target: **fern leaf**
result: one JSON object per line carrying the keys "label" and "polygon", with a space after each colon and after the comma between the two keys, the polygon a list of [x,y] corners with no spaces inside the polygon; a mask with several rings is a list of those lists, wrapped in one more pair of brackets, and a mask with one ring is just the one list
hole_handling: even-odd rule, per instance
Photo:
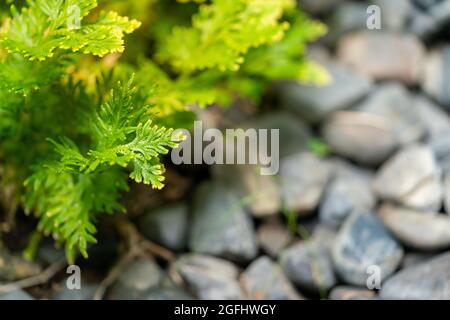
{"label": "fern leaf", "polygon": [[11,9],[12,19],[7,21],[1,39],[1,43],[9,52],[18,53],[31,60],[44,60],[54,56],[57,49],[67,50],[75,52],[80,51],[86,54],[91,54],[103,57],[106,53],[123,52],[123,40],[124,34],[132,32],[141,25],[138,21],[122,17],[113,12],[102,12],[95,22],[85,21],[85,17],[97,6],[97,1],[93,0],[36,0],[28,2],[29,6],[24,8],[19,12],[14,5]]}

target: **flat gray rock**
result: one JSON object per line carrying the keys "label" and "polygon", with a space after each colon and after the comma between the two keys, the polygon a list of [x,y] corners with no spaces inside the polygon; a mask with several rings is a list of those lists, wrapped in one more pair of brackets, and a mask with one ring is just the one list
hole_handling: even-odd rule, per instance
{"label": "flat gray rock", "polygon": [[347,34],[347,33],[359,30],[365,30],[367,27],[367,20],[368,16],[367,12],[368,6],[366,3],[353,2],[349,2],[345,1],[345,2],[339,4],[331,14],[329,21],[329,31],[325,38],[330,43],[335,45],[343,35]]}
{"label": "flat gray rock", "polygon": [[396,142],[400,145],[406,145],[420,140],[425,134],[426,130],[415,104],[414,98],[405,87],[398,83],[388,83],[378,86],[374,91],[368,98],[368,99],[358,106],[357,110],[364,113],[368,113],[383,117],[389,127],[393,130]]}
{"label": "flat gray rock", "polygon": [[450,155],[450,143],[448,137],[450,134],[450,117],[445,110],[425,96],[421,95],[416,95],[414,101],[414,106],[426,130],[425,143],[430,146],[439,162]]}
{"label": "flat gray rock", "polygon": [[331,300],[369,300],[375,298],[376,294],[375,291],[370,290],[357,287],[347,286],[337,286],[331,290],[330,294],[328,298]]}
{"label": "flat gray rock", "polygon": [[435,252],[423,252],[414,251],[410,252],[407,252],[404,257],[400,269],[405,269],[416,265],[429,260],[436,256]]}
{"label": "flat gray rock", "polygon": [[144,235],[150,239],[172,250],[181,250],[186,247],[187,240],[188,220],[188,209],[186,203],[175,203],[151,211],[143,215],[139,222],[139,228]]}
{"label": "flat gray rock", "polygon": [[381,10],[381,26],[383,30],[402,31],[407,24],[408,20],[412,15],[413,6],[410,0],[373,0],[372,4],[379,6]]}
{"label": "flat gray rock", "polygon": [[447,214],[450,215],[450,168],[449,168],[445,171],[444,178],[444,207]]}
{"label": "flat gray rock", "polygon": [[280,263],[287,277],[297,285],[302,288],[307,290],[314,291],[328,290],[336,284],[336,279],[333,269],[333,265],[328,248],[322,243],[318,241],[309,241],[307,242],[299,242],[289,247],[282,252],[280,256]]}
{"label": "flat gray rock", "polygon": [[239,271],[236,266],[229,262],[222,259],[204,255],[188,254],[179,258],[175,263],[175,269],[180,275],[187,285],[190,290],[200,299],[211,300],[227,300],[244,299],[245,296],[237,280]]}
{"label": "flat gray rock", "polygon": [[316,123],[322,120],[332,112],[348,108],[368,94],[371,88],[371,82],[366,78],[341,65],[335,64],[331,64],[326,66],[333,80],[330,84],[322,86],[301,85],[296,82],[284,82],[280,84],[281,103],[286,109],[291,110],[299,114],[305,121]]}
{"label": "flat gray rock", "polygon": [[280,145],[279,147],[280,157],[284,157],[296,153],[305,149],[308,145],[309,140],[312,136],[310,128],[295,114],[285,111],[275,111],[263,115],[254,120],[244,125],[244,128],[267,129],[279,129],[279,141]]}
{"label": "flat gray rock", "polygon": [[338,228],[350,213],[357,209],[371,209],[375,206],[376,200],[372,190],[372,174],[358,168],[347,165],[347,168],[343,170],[333,170],[334,176],[332,180],[328,185],[320,203],[319,212],[319,218],[322,223],[331,227]]}
{"label": "flat gray rock", "polygon": [[390,299],[445,300],[450,300],[450,251],[429,260],[402,270],[390,278],[383,284],[379,296],[383,299]]}
{"label": "flat gray rock", "polygon": [[331,252],[332,249],[336,240],[337,235],[337,231],[335,228],[322,224],[317,224],[319,225],[315,226],[310,239],[309,240],[315,241],[319,242],[324,246]]}
{"label": "flat gray rock", "polygon": [[109,299],[114,300],[131,300],[135,299],[139,300],[144,298],[148,291],[157,287],[158,287],[162,279],[163,273],[159,266],[154,261],[143,259],[139,259],[131,262],[123,271],[112,287],[108,296]]}
{"label": "flat gray rock", "polygon": [[17,289],[17,290],[6,293],[4,293],[0,294],[0,300],[34,300],[34,298],[25,291],[21,289]]}
{"label": "flat gray rock", "polygon": [[289,231],[278,219],[272,218],[262,224],[258,227],[257,234],[258,241],[260,246],[265,252],[267,254],[273,258],[276,258],[283,248],[285,248],[293,238],[292,234]]}
{"label": "flat gray rock", "polygon": [[174,287],[171,287],[167,288],[156,288],[149,291],[145,296],[145,300],[192,300],[193,298],[191,295],[181,288]]}
{"label": "flat gray rock", "polygon": [[280,182],[282,190],[282,198],[286,208],[291,211],[296,212],[302,215],[308,214],[318,206],[319,202],[329,178],[330,172],[329,166],[323,160],[308,152],[301,152],[285,158],[281,160],[280,171]]}
{"label": "flat gray rock", "polygon": [[97,289],[98,285],[96,284],[86,283],[82,282],[81,285],[81,289],[77,290],[78,289],[71,290],[64,286],[65,283],[63,283],[63,287],[60,290],[56,291],[52,298],[54,300],[92,300]]}
{"label": "flat gray rock", "polygon": [[429,55],[426,62],[422,86],[425,92],[426,92],[440,103],[450,108],[450,93],[448,89],[450,85],[450,46],[446,46],[446,47],[432,51]]}
{"label": "flat gray rock", "polygon": [[266,300],[296,300],[301,299],[301,297],[283,273],[282,269],[268,257],[262,256],[250,264],[242,274],[240,278],[243,287],[249,299]]}
{"label": "flat gray rock", "polygon": [[349,284],[359,286],[366,286],[369,275],[369,267],[376,266],[380,269],[381,280],[385,279],[391,275],[398,267],[403,257],[403,249],[372,212],[356,211],[347,218],[340,230],[334,246],[332,255],[335,268],[340,278]]}
{"label": "flat gray rock", "polygon": [[416,5],[413,11],[413,15],[409,25],[409,31],[425,39],[428,39],[442,30],[450,20],[450,0],[415,0],[414,3]]}
{"label": "flat gray rock", "polygon": [[244,209],[244,203],[233,191],[221,184],[210,182],[206,182],[199,186],[196,191],[192,218],[189,235],[189,248],[194,252],[219,256],[231,259],[239,262],[248,261],[256,256],[258,248],[253,223],[249,216]]}
{"label": "flat gray rock", "polygon": [[226,184],[229,188],[237,193],[239,197],[245,199],[245,206],[253,216],[258,217],[270,216],[276,214],[280,211],[282,206],[281,199],[281,189],[276,175],[261,175],[260,166],[256,165],[217,165],[213,167],[214,179]]}

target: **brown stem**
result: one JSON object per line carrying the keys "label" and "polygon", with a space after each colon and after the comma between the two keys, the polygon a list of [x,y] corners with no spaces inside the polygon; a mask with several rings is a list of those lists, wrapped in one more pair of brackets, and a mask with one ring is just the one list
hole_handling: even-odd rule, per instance
{"label": "brown stem", "polygon": [[67,260],[63,259],[51,265],[46,269],[38,275],[23,279],[17,281],[2,285],[0,285],[0,293],[8,293],[14,291],[18,289],[23,289],[27,288],[46,283],[67,265],[66,261]]}
{"label": "brown stem", "polygon": [[103,299],[105,292],[117,279],[130,262],[137,257],[143,257],[151,260],[153,256],[157,256],[171,262],[175,259],[176,255],[167,249],[152,242],[143,237],[132,223],[128,220],[124,218],[119,218],[114,222],[119,233],[126,243],[125,251],[114,267],[110,270],[108,274],[99,285],[94,295],[94,300],[99,300]]}
{"label": "brown stem", "polygon": [[125,219],[118,219],[116,225],[120,233],[125,239],[129,239],[128,246],[129,244],[129,248],[138,247],[142,250],[147,252],[154,256],[159,257],[169,262],[175,261],[176,256],[173,252],[143,237],[133,224],[129,221]]}

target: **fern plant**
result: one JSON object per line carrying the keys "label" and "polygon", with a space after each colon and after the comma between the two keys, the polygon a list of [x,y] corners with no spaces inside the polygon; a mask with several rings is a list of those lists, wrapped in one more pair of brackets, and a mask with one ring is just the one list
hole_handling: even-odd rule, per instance
{"label": "fern plant", "polygon": [[[190,114],[192,105],[207,106],[215,103],[228,104],[237,93],[258,101],[266,85],[276,79],[294,79],[304,82],[323,83],[328,76],[317,64],[304,58],[307,43],[324,34],[325,27],[300,13],[292,0],[260,0],[164,1],[28,0],[24,1],[7,1],[0,6],[0,157],[2,185],[14,189],[15,201],[23,206],[26,212],[40,219],[30,247],[34,249],[41,236],[52,236],[57,243],[65,245],[68,260],[72,262],[78,252],[87,258],[89,245],[96,243],[96,223],[101,215],[126,211],[120,201],[122,193],[128,190],[128,179],[159,189],[163,188],[164,172],[163,157],[184,138],[173,134],[173,128],[181,127],[180,114]],[[141,21],[118,14],[115,10],[141,19]],[[128,50],[124,51],[125,36],[129,35]]]}

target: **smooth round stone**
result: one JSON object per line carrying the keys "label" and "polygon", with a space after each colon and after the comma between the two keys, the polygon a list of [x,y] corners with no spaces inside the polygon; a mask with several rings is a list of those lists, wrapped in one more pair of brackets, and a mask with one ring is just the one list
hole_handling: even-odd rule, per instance
{"label": "smooth round stone", "polygon": [[410,0],[394,0],[396,1],[388,0],[375,0],[371,3],[380,7],[381,11],[381,25],[383,30],[388,30],[401,31],[406,25],[408,20],[412,14],[412,10],[413,8]]}
{"label": "smooth round stone", "polygon": [[345,111],[347,112],[337,112],[326,122],[322,128],[323,135],[325,140],[331,149],[337,154],[363,164],[374,165],[381,163],[391,154],[397,145],[397,142],[394,130],[388,121],[383,117],[369,113]]}
{"label": "smooth round stone", "polygon": [[426,11],[430,11],[434,6],[442,2],[446,1],[448,0],[414,0],[412,1],[414,5],[422,10]]}
{"label": "smooth round stone", "polygon": [[341,228],[337,237],[333,250],[332,256],[336,271],[342,280],[351,285],[366,286],[369,275],[368,268],[374,266],[379,267],[381,272],[381,280],[385,279],[391,275],[398,267],[403,257],[403,249],[373,213],[361,211],[355,211],[348,218]]}
{"label": "smooth round stone", "polygon": [[423,90],[440,103],[450,108],[450,92],[448,89],[450,86],[450,46],[446,46],[446,47],[432,51],[427,58],[424,70],[424,75],[422,84]]}
{"label": "smooth round stone", "polygon": [[188,218],[188,209],[186,204],[182,203],[177,203],[173,204],[170,204],[147,213],[142,217],[139,223],[139,228],[144,235],[150,239],[172,250],[182,250],[186,245],[187,240]]}
{"label": "smooth round stone", "polygon": [[174,288],[156,288],[149,291],[145,296],[145,300],[191,300],[193,299],[191,295],[190,295],[182,289],[180,288],[172,287]]}
{"label": "smooth round stone", "polygon": [[296,153],[306,148],[311,137],[312,137],[310,128],[297,116],[291,112],[283,111],[274,111],[263,115],[255,120],[245,125],[244,128],[265,129],[269,130],[274,129],[279,130],[279,149],[280,157],[288,156]]}
{"label": "smooth round stone", "polygon": [[376,294],[374,291],[369,290],[361,288],[348,286],[338,286],[334,288],[333,288],[328,298],[331,300],[369,300],[375,298]]}
{"label": "smooth round stone", "polygon": [[343,35],[353,31],[362,30],[367,28],[367,20],[368,16],[367,12],[368,6],[366,3],[350,2],[345,1],[336,8],[332,13],[328,23],[329,27],[329,31],[325,37],[328,43],[335,45]]}
{"label": "smooth round stone", "polygon": [[108,296],[109,299],[116,300],[143,299],[146,293],[160,284],[163,275],[162,271],[157,264],[153,261],[145,259],[138,259],[130,263],[124,270],[114,284]]}
{"label": "smooth round stone", "polygon": [[371,209],[375,206],[376,200],[372,190],[372,175],[365,171],[347,166],[347,169],[337,171],[334,177],[327,187],[320,204],[319,211],[319,218],[322,223],[335,228],[338,228],[350,213],[357,209]]}
{"label": "smooth round stone", "polygon": [[82,281],[81,285],[81,289],[77,290],[78,289],[72,290],[68,289],[65,285],[65,283],[62,283],[63,287],[60,290],[56,291],[52,298],[55,300],[92,300],[97,289],[98,285],[97,284],[83,283]]}
{"label": "smooth round stone", "polygon": [[379,295],[380,298],[385,299],[436,300],[450,300],[450,251],[440,255],[429,260],[402,270],[397,273],[382,284],[382,288]]}
{"label": "smooth round stone", "polygon": [[436,254],[433,252],[420,252],[414,251],[412,252],[408,252],[406,253],[402,262],[400,270],[401,269],[405,269],[416,265],[429,260],[433,258]]}
{"label": "smooth round stone", "polygon": [[0,248],[0,283],[2,280],[8,282],[30,277],[38,275],[42,269],[40,265],[34,262],[27,261],[18,255],[9,253],[5,250]]}
{"label": "smooth round stone", "polygon": [[363,31],[350,34],[341,39],[338,48],[338,57],[341,62],[352,67],[360,73],[377,80],[395,80],[411,84],[416,84],[420,79],[425,56],[425,49],[422,43],[414,36],[409,34],[367,31]]}
{"label": "smooth round stone", "polygon": [[382,199],[395,202],[402,205],[419,210],[430,211],[436,211],[441,207],[443,192],[441,184],[441,171],[437,164],[432,150],[427,146],[420,144],[415,144],[400,150],[389,159],[379,170],[376,175],[374,183],[374,189],[377,195]]}
{"label": "smooth round stone", "polygon": [[[160,282],[159,286],[153,288],[147,291],[143,297],[144,300],[192,300],[193,296],[183,287],[181,285],[178,281],[177,277],[173,274],[174,270],[171,269],[168,271],[173,273],[170,275],[165,275],[163,279]],[[174,279],[177,279],[177,283],[175,283]]]}
{"label": "smooth round stone", "polygon": [[302,298],[296,291],[292,285],[283,273],[282,269],[268,257],[262,256],[250,264],[240,277],[241,282],[246,293],[249,299],[264,300],[297,300]]}
{"label": "smooth round stone", "polygon": [[312,211],[317,208],[321,197],[329,178],[329,166],[323,160],[308,152],[301,152],[282,159],[280,166],[280,182],[282,190],[282,198],[286,208],[291,211],[304,215],[308,214]]}
{"label": "smooth round stone", "polygon": [[310,241],[306,242],[300,242],[284,250],[280,256],[280,263],[287,277],[293,282],[300,287],[307,290],[314,291],[328,290],[336,284],[336,279],[333,269],[333,265],[328,248],[322,243],[318,241]]}
{"label": "smooth round stone", "polygon": [[194,254],[188,254],[181,257],[176,261],[174,266],[176,271],[186,283],[189,288],[199,299],[212,300],[229,300],[244,299],[244,294],[237,280],[238,275],[238,271],[237,267],[228,261],[210,256]]}
{"label": "smooth round stone", "polygon": [[448,0],[438,0],[435,5],[429,10],[431,15],[434,18],[442,25],[446,23],[450,22],[450,1]]}
{"label": "smooth round stone", "polygon": [[323,224],[318,224],[314,229],[312,233],[311,240],[316,241],[322,244],[323,245],[331,252],[332,249],[334,245],[337,235],[337,230],[333,228]]}
{"label": "smooth round stone", "polygon": [[238,262],[248,261],[256,256],[258,249],[253,223],[249,216],[244,210],[244,202],[236,196],[234,192],[222,184],[210,182],[206,182],[199,186],[196,192],[194,201],[193,216],[191,223],[189,237],[189,248],[194,252],[215,255],[225,257]]}
{"label": "smooth round stone", "polygon": [[450,131],[450,117],[446,110],[434,102],[429,98],[424,95],[415,95],[413,101],[414,105],[413,109],[417,111],[418,116],[425,128],[428,136],[432,136],[433,137],[441,134],[444,132]]}
{"label": "smooth round stone", "polygon": [[427,39],[438,31],[440,27],[440,23],[429,14],[421,10],[414,8],[407,31],[414,34],[422,39]]}
{"label": "smooth round stone", "polygon": [[291,110],[298,114],[305,120],[312,123],[317,123],[324,119],[333,112],[351,107],[356,102],[361,99],[369,93],[372,86],[371,82],[368,78],[364,77],[348,68],[338,64],[330,64],[326,66],[333,80],[329,83],[323,86],[307,85],[298,84],[298,82],[282,82],[279,87],[281,97],[280,98],[282,106],[288,110]]}
{"label": "smooth round stone", "polygon": [[213,167],[214,179],[226,183],[228,187],[236,192],[240,198],[246,198],[245,206],[254,217],[261,217],[270,216],[276,214],[280,211],[282,206],[281,199],[281,189],[275,176],[269,175],[262,175],[260,171],[261,167],[256,165],[217,165]]}
{"label": "smooth round stone", "polygon": [[379,217],[384,224],[394,235],[398,239],[405,245],[414,248],[424,250],[436,250],[450,247],[450,217],[446,215],[432,213],[421,212],[385,204],[379,210]]}
{"label": "smooth round stone", "polygon": [[445,110],[425,96],[421,95],[416,95],[414,99],[414,108],[417,112],[420,119],[424,126],[426,131],[425,142],[430,146],[438,161],[447,157],[450,153],[450,143],[448,137],[450,134],[450,118],[448,114]]}
{"label": "smooth round stone", "polygon": [[379,85],[367,99],[357,107],[357,110],[364,113],[369,113],[383,117],[392,129],[394,133],[396,141],[401,145],[408,145],[421,139],[425,135],[426,130],[415,104],[414,98],[403,85],[393,82]]}
{"label": "smooth round stone", "polygon": [[270,219],[262,224],[257,231],[257,236],[260,247],[271,257],[276,258],[283,248],[287,246],[293,237],[289,231],[281,222],[274,218],[275,219]]}
{"label": "smooth round stone", "polygon": [[37,257],[36,260],[41,262],[46,265],[51,264],[53,264],[64,259],[65,259],[65,253],[64,248],[57,248],[54,243],[52,243],[44,242],[44,243],[40,245],[37,253]]}
{"label": "smooth round stone", "polygon": [[6,293],[0,293],[0,300],[34,300],[34,298],[25,291],[21,289],[19,289]]}
{"label": "smooth round stone", "polygon": [[339,0],[303,0],[301,3],[301,8],[308,12],[309,12],[313,14],[319,14],[328,12],[334,8],[339,4]]}
{"label": "smooth round stone", "polygon": [[444,207],[447,214],[450,215],[450,166],[446,171],[444,175]]}

